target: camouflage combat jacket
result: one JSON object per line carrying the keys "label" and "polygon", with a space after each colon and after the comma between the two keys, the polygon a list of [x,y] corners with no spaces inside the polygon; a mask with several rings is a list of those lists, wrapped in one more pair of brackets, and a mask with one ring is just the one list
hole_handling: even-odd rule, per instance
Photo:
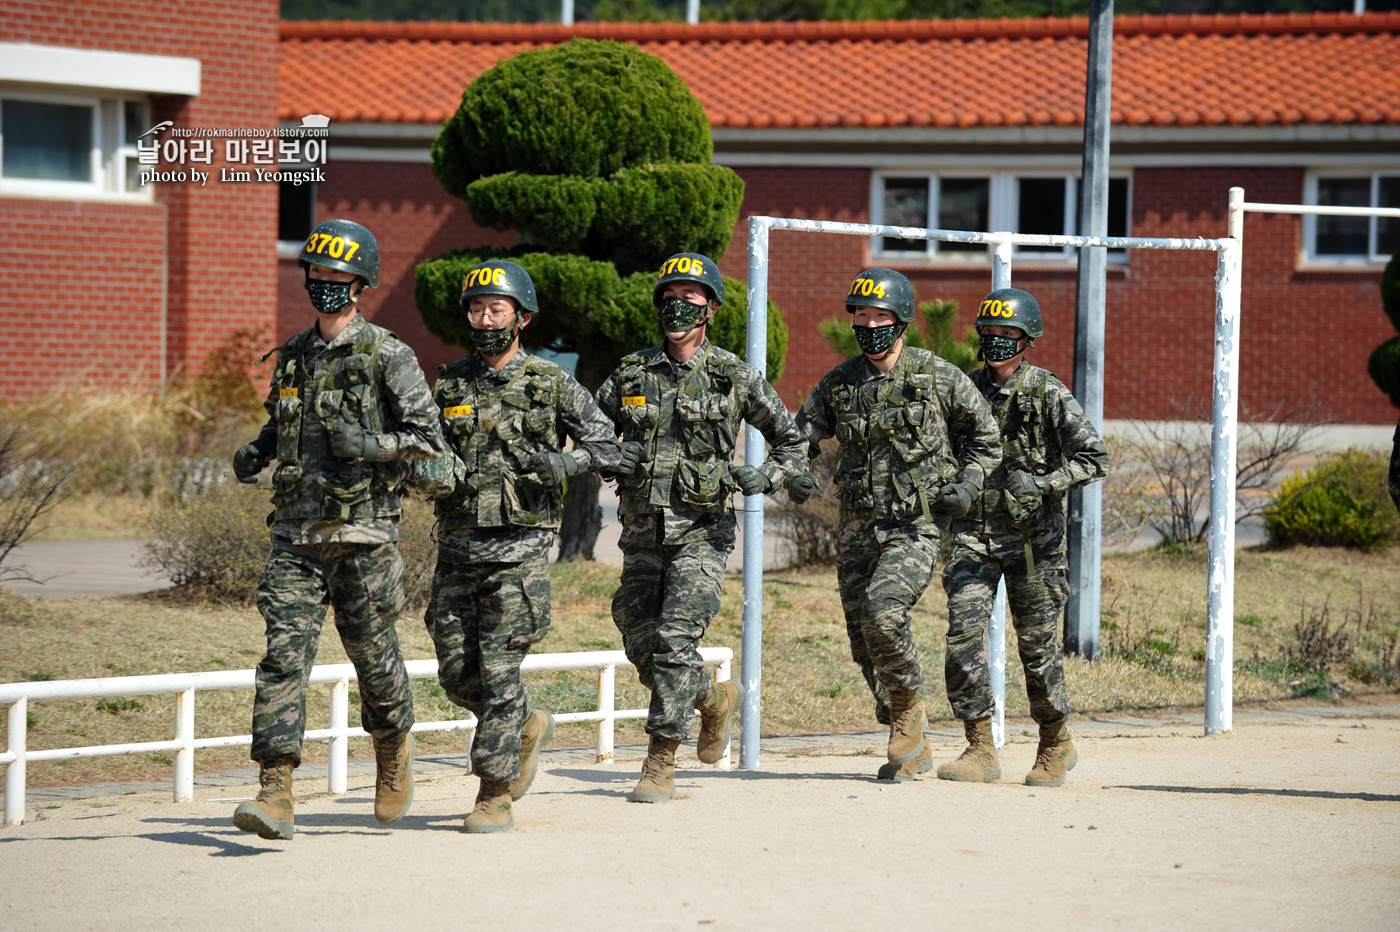
{"label": "camouflage combat jacket", "polygon": [[[998,385],[993,371],[987,366],[970,373],[971,381],[989,402],[999,426],[1003,455],[1001,464],[992,474],[979,501],[966,520],[954,524],[955,531],[967,530],[984,535],[1033,534],[1040,540],[1065,533],[1064,493],[1105,477],[1109,464],[1105,443],[1067,387],[1048,371],[1023,362],[1005,385]],[[1050,480],[1050,493],[1018,500],[1004,491],[1009,473],[1019,470]]]}
{"label": "camouflage combat jacket", "polygon": [[[260,433],[258,446],[274,450],[278,464],[272,475],[274,513],[268,518],[275,538],[293,543],[383,543],[397,540],[397,521],[402,513],[398,487],[406,473],[406,461],[438,456],[445,448],[432,399],[413,351],[390,332],[356,316],[332,342],[323,341],[318,325],[297,334],[276,350],[279,357],[265,405],[270,417]],[[336,459],[331,454],[330,431],[337,420],[357,425],[378,441],[379,450],[373,462]]]}
{"label": "camouflage combat jacket", "polygon": [[467,470],[454,492],[436,503],[440,535],[472,559],[509,562],[524,560],[536,551],[549,550],[560,522],[560,487],[528,470],[528,462],[537,452],[561,452],[566,436],[577,444],[571,454],[581,470],[597,470],[616,465],[619,450],[612,423],[603,415],[589,393],[567,371],[552,362],[519,349],[505,366],[496,371],[476,355],[440,367],[433,395],[439,408],[444,436]]}
{"label": "camouflage combat jacket", "polygon": [[958,368],[926,350],[906,346],[890,373],[882,373],[863,355],[850,358],[826,375],[808,397],[796,418],[815,459],[821,441],[835,436],[840,446],[835,482],[841,506],[841,520],[870,519],[885,522],[936,522],[931,505],[939,488],[948,483],[968,480],[980,489],[1001,460],[1001,446],[992,414],[984,398]]}
{"label": "camouflage combat jacket", "polygon": [[758,370],[707,340],[685,364],[674,361],[661,345],[626,356],[598,392],[598,404],[625,440],[641,443],[645,451],[635,474],[619,477],[619,514],[627,529],[649,529],[647,515],[661,522],[664,544],[677,544],[697,536],[733,540],[735,527],[732,499],[736,486],[730,472],[741,420],[758,429],[769,444],[767,460],[759,467],[775,488],[804,468],[803,445],[794,420],[775,391]]}

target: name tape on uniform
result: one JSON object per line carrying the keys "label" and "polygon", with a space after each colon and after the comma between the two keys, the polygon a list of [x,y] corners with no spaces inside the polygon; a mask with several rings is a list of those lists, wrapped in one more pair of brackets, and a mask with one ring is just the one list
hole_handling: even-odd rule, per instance
{"label": "name tape on uniform", "polygon": [[471,405],[461,405],[457,406],[453,406],[443,409],[443,415],[450,418],[470,415],[472,411]]}
{"label": "name tape on uniform", "polygon": [[627,406],[645,406],[646,402],[646,396],[622,396],[622,405]]}
{"label": "name tape on uniform", "polygon": [[299,388],[284,388],[279,390],[279,398],[294,398],[299,397]]}

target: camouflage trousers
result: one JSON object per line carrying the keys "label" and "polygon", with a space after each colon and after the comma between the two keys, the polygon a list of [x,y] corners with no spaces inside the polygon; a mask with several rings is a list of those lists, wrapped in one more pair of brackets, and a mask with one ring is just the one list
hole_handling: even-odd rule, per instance
{"label": "camouflage trousers", "polygon": [[723,540],[701,539],[674,546],[637,540],[631,539],[624,546],[624,562],[620,584],[612,602],[613,621],[622,635],[625,654],[636,667],[640,681],[652,692],[645,732],[672,740],[686,741],[692,727],[695,705],[707,698],[713,681],[699,657],[699,643],[720,609],[723,578],[729,548]]}
{"label": "camouflage trousers", "polygon": [[890,724],[890,689],[913,691],[923,686],[923,676],[909,613],[931,583],[939,545],[935,530],[909,525],[882,525],[872,520],[854,519],[843,522],[838,531],[838,582],[853,660],[858,664],[875,699],[877,721]]}
{"label": "camouflage trousers", "polygon": [[484,778],[500,781],[514,780],[520,773],[521,730],[532,711],[519,670],[532,644],[544,639],[550,627],[550,582],[547,553],[541,552],[520,562],[469,562],[456,549],[446,545],[440,547],[425,621],[439,660],[439,680],[451,702],[473,711],[479,720],[471,752],[473,771]]}
{"label": "camouflage trousers", "polygon": [[1035,574],[1027,574],[1023,538],[1017,533],[987,537],[966,533],[958,534],[942,578],[948,597],[949,624],[945,670],[949,701],[956,716],[964,721],[985,718],[993,713],[993,701],[987,664],[987,630],[999,580],[1005,577],[1009,610],[1012,615],[1032,716],[1041,727],[1062,724],[1071,713],[1065,685],[1058,627],[1068,593],[1065,547],[1062,535],[1032,539]]}
{"label": "camouflage trousers", "polygon": [[328,606],[334,607],[334,622],[357,673],[362,727],[377,739],[394,739],[407,734],[414,722],[412,695],[400,650],[395,625],[404,606],[402,583],[404,568],[397,544],[332,543],[299,545],[276,541],[256,594],[256,603],[266,622],[267,653],[257,667],[251,756],[255,761],[290,754],[300,763],[305,726],[307,682],[317,654],[318,643]]}

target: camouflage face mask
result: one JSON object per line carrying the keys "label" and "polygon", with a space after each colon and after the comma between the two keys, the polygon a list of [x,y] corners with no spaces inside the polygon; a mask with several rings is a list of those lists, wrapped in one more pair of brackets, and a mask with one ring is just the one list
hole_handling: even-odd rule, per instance
{"label": "camouflage face mask", "polygon": [[308,277],[305,283],[311,302],[318,312],[325,314],[338,314],[354,300],[351,290],[354,283],[317,280]]}
{"label": "camouflage face mask", "polygon": [[662,300],[658,311],[663,332],[689,332],[697,327],[703,320],[708,309],[707,305],[694,305],[678,297],[669,297]]}
{"label": "camouflage face mask", "polygon": [[513,315],[508,325],[501,329],[491,330],[472,328],[469,333],[469,337],[472,344],[481,354],[492,357],[499,356],[508,349],[515,337],[516,325],[516,317]]}
{"label": "camouflage face mask", "polygon": [[885,354],[891,349],[901,333],[903,328],[898,323],[879,327],[857,326],[852,327],[863,354],[877,356]]}
{"label": "camouflage face mask", "polygon": [[999,335],[983,332],[980,336],[980,346],[983,357],[987,360],[993,362],[999,362],[1008,360],[1016,356],[1019,351],[1020,337]]}

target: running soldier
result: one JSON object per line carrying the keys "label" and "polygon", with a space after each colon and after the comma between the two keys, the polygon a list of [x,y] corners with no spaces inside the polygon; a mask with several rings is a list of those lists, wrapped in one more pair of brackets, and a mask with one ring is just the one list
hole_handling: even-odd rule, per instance
{"label": "running soldier", "polygon": [[[863,271],[852,283],[845,305],[862,351],[827,374],[807,398],[797,418],[814,459],[822,441],[835,436],[840,446],[835,482],[841,504],[838,531],[838,580],[852,654],[875,698],[877,721],[890,727],[886,764],[878,770],[879,779],[907,781],[932,768],[932,753],[923,740],[928,718],[919,692],[924,680],[909,614],[932,580],[940,539],[934,512],[965,516],[1001,456],[995,423],[984,399],[959,369],[927,350],[905,346],[903,332],[916,316],[912,284],[899,272],[880,268]],[[789,496],[799,504],[817,488],[810,472],[788,483]]]}
{"label": "running soldier", "polygon": [[251,484],[273,458],[279,462],[273,476],[272,550],[255,599],[266,623],[267,653],[257,668],[251,758],[259,762],[261,790],[255,801],[238,806],[232,819],[237,828],[268,838],[290,839],[294,833],[292,770],[301,763],[307,686],[328,604],[335,609],[335,625],[357,673],[363,728],[372,735],[377,765],[375,817],[383,825],[395,824],[408,812],[413,796],[413,704],[395,627],[404,604],[397,524],[402,512],[397,489],[413,460],[437,457],[445,448],[432,398],[412,350],[390,332],[362,319],[357,304],[362,289],[378,285],[379,257],[376,240],[367,228],[347,220],[328,220],[312,231],[298,260],[318,321],[277,348],[278,360],[265,406],[270,418],[255,440],[239,449],[232,460],[237,479]]}
{"label": "running soldier", "polygon": [[[726,560],[736,541],[732,499],[736,487],[746,495],[764,494],[801,469],[802,443],[792,418],[771,386],[756,369],[707,341],[707,324],[724,300],[723,281],[714,262],[701,254],[681,253],[664,262],[652,294],[665,336],[663,344],[627,356],[599,390],[598,403],[624,439],[618,468],[624,566],[611,609],[628,657],[652,693],[646,729],[651,741],[640,779],[628,800],[641,803],[665,802],[674,796],[675,749],[688,737],[696,709],[703,720],[697,750],[701,762],[717,763],[728,745],[732,718],[744,695],[740,686],[731,680],[712,686],[698,653],[699,642],[719,609]],[[741,419],[759,430],[768,441],[771,456],[762,466],[731,464]]]}
{"label": "running soldier", "polygon": [[1024,361],[1025,353],[1044,332],[1037,299],[1021,289],[996,289],[981,303],[976,321],[986,366],[970,374],[974,384],[990,402],[1000,429],[1003,457],[973,511],[953,525],[953,552],[942,576],[950,603],[945,673],[950,704],[964,726],[969,747],[956,759],[938,768],[939,779],[994,783],[1002,774],[990,727],[993,702],[985,652],[988,624],[999,580],[1004,577],[1032,714],[1040,729],[1036,764],[1024,780],[1030,786],[1060,786],[1078,759],[1065,722],[1070,714],[1058,635],[1059,621],[1068,595],[1065,532],[1064,493],[1105,477],[1109,463],[1104,442],[1068,389],[1053,375]]}
{"label": "running soldier", "polygon": [[[434,393],[451,454],[415,468],[413,487],[437,498],[439,552],[425,621],[439,659],[439,680],[451,701],[470,710],[480,719],[472,749],[472,768],[481,778],[476,804],[462,826],[467,833],[499,832],[514,826],[512,803],[526,793],[538,770],[539,752],[555,731],[551,714],[531,707],[518,671],[531,645],[545,638],[551,623],[548,555],[559,527],[562,484],[577,472],[615,465],[619,454],[612,423],[600,412],[591,395],[558,365],[522,350],[519,333],[539,311],[533,281],[523,267],[511,261],[493,260],[474,267],[467,275],[461,298],[476,355],[440,367]],[[566,437],[575,442],[573,451],[562,450]]]}

